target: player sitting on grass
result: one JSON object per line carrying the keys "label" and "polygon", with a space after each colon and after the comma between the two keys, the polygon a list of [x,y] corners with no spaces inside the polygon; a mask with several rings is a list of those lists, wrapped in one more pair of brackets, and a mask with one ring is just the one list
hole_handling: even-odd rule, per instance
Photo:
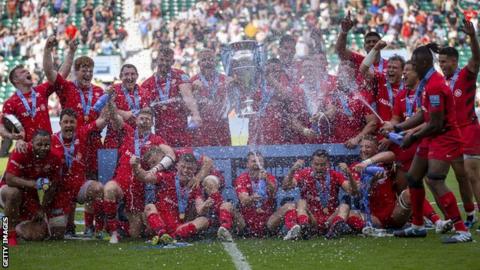
{"label": "player sitting on grass", "polygon": [[301,189],[301,200],[298,201],[296,207],[298,216],[296,222],[303,228],[308,229],[309,232],[317,234],[325,234],[325,238],[333,238],[342,233],[349,231],[348,225],[345,222],[348,215],[349,205],[344,203],[340,204],[338,199],[340,188],[349,193],[356,193],[356,184],[351,178],[348,182],[342,174],[332,169],[330,163],[328,153],[324,150],[318,150],[313,153],[311,161],[311,167],[301,169],[304,164],[304,160],[299,160],[294,164],[289,173],[285,178],[283,184],[284,189],[290,189],[297,186]]}
{"label": "player sitting on grass", "polygon": [[[61,163],[60,159],[51,151],[51,137],[48,131],[42,130],[38,130],[33,135],[31,143],[27,144],[26,152],[23,153],[16,151],[12,153],[9,159],[4,177],[0,183],[0,206],[4,209],[5,215],[9,218],[8,227],[8,243],[11,247],[17,245],[17,234],[25,240],[41,240],[48,236],[47,231],[48,226],[45,215],[46,211],[52,200],[55,193],[55,185],[60,181]],[[43,199],[43,203],[41,203],[37,192],[39,190],[45,191]]]}

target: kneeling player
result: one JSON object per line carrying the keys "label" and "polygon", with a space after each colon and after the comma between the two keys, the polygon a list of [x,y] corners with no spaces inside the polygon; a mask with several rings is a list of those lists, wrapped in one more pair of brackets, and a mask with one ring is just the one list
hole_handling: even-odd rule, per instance
{"label": "kneeling player", "polygon": [[[5,176],[0,185],[0,206],[5,210],[5,215],[9,218],[8,229],[8,242],[10,246],[17,245],[17,232],[22,239],[30,240],[41,240],[47,237],[47,225],[45,222],[44,209],[50,204],[54,194],[54,186],[60,179],[61,163],[58,157],[53,154],[50,149],[51,139],[50,135],[47,131],[39,130],[33,135],[32,142],[28,144],[26,153],[21,153],[16,151],[11,154],[7,166]],[[43,204],[40,203],[37,190],[47,190],[43,198]],[[25,222],[19,224],[20,220]]]}
{"label": "kneeling player", "polygon": [[343,175],[330,167],[329,154],[324,150],[318,150],[313,153],[310,168],[299,169],[304,165],[304,160],[299,160],[294,164],[289,173],[285,178],[283,185],[285,189],[290,189],[297,186],[301,189],[301,199],[297,203],[298,224],[304,228],[310,227],[314,233],[326,234],[326,238],[334,238],[340,233],[348,231],[348,227],[345,222],[348,215],[349,208],[348,204],[340,204],[338,199],[340,188],[347,193],[356,192],[356,184],[351,178],[348,182]]}
{"label": "kneeling player", "polygon": [[[165,243],[171,242],[173,238],[184,239],[190,238],[207,229],[214,222],[223,200],[219,190],[220,185],[219,180],[216,176],[207,176],[203,181],[203,188],[191,188],[195,180],[194,178],[197,171],[197,161],[192,154],[182,154],[177,164],[177,173],[173,170],[159,172],[155,169],[148,171],[143,170],[136,159],[132,157],[131,162],[136,179],[142,182],[156,184],[157,195],[155,204],[147,204],[144,211],[147,218],[147,223],[150,228],[156,234],[152,239],[152,244]],[[159,148],[151,148],[144,157],[150,168],[156,165],[165,155],[163,151]]]}
{"label": "kneeling player", "polygon": [[[404,226],[411,216],[410,201],[410,195],[408,190],[404,190],[397,198],[395,186],[395,173],[392,166],[395,159],[394,153],[389,151],[385,152],[378,152],[378,141],[374,136],[368,135],[361,140],[360,147],[360,156],[363,161],[352,166],[352,171],[343,164],[341,167],[349,178],[361,182],[361,192],[360,197],[361,211],[351,211],[347,221],[355,230],[360,231],[364,226],[380,228],[400,228]],[[434,211],[428,200],[424,200],[424,212],[426,217],[436,224],[438,230],[445,230],[445,227],[452,226],[451,222],[442,221]],[[382,172],[368,171],[373,166],[380,167]]]}
{"label": "kneeling player", "polygon": [[52,141],[52,151],[62,159],[62,181],[59,183],[55,198],[49,210],[49,214],[55,222],[55,230],[62,235],[67,225],[66,221],[74,218],[75,203],[93,205],[93,212],[97,220],[97,224],[100,224],[99,218],[104,218],[99,214],[102,212],[103,194],[103,186],[100,182],[86,179],[86,169],[85,160],[87,148],[87,139],[92,132],[100,132],[106,125],[105,112],[95,121],[83,126],[77,131],[77,116],[74,110],[69,108],[62,110],[60,116],[60,125],[61,131],[53,136]]}

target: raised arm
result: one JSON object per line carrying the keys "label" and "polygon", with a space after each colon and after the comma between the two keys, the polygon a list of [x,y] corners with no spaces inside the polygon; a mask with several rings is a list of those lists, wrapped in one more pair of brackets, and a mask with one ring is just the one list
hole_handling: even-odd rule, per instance
{"label": "raised arm", "polygon": [[353,28],[354,24],[352,20],[351,19],[351,15],[349,10],[346,17],[341,21],[341,31],[337,40],[335,47],[337,53],[340,58],[340,59],[345,60],[351,59],[352,55],[352,51],[346,48],[347,44],[347,36],[349,31]]}
{"label": "raised arm", "polygon": [[475,29],[472,22],[466,21],[465,19],[463,20],[464,26],[462,30],[470,37],[470,46],[472,54],[472,56],[468,63],[467,67],[469,71],[475,74],[479,73],[480,63],[480,48],[478,40]]}
{"label": "raised arm", "polygon": [[67,78],[69,76],[73,62],[76,50],[78,46],[78,40],[76,39],[72,39],[69,43],[67,55],[58,72],[63,78]]}
{"label": "raised arm", "polygon": [[283,182],[282,183],[282,188],[285,190],[291,189],[295,187],[297,183],[296,182],[294,178],[295,173],[304,166],[305,162],[304,160],[297,160],[291,168],[288,173],[284,178]]}
{"label": "raised arm", "polygon": [[56,37],[53,35],[47,38],[43,56],[43,68],[47,79],[50,84],[54,84],[56,80],[57,76],[57,70],[56,72],[54,68],[53,61],[52,50],[57,43]]}
{"label": "raised arm", "polygon": [[363,76],[368,80],[372,80],[375,76],[374,71],[369,68],[372,66],[379,55],[381,50],[387,46],[386,42],[379,40],[374,47],[367,55],[362,62],[360,66],[360,71]]}

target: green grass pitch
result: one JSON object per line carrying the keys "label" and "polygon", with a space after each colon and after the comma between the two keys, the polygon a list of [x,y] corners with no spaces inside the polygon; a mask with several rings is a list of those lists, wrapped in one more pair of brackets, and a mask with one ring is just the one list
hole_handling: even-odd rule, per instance
{"label": "green grass pitch", "polygon": [[[446,245],[440,243],[440,236],[430,231],[428,237],[423,239],[367,238],[350,236],[341,239],[328,241],[321,238],[315,238],[303,241],[287,242],[280,239],[244,239],[236,240],[237,247],[244,255],[252,269],[402,269],[480,269],[480,245],[476,242],[480,240],[480,235],[472,231],[474,243]],[[213,240],[193,242],[193,246],[174,249],[152,249],[142,240],[132,241],[126,240],[117,245],[112,245],[105,241],[70,241],[22,242],[16,247],[10,248],[10,269],[44,269],[49,270],[62,269],[112,269],[116,270],[127,269],[235,269],[234,264],[220,242]],[[449,186],[458,194],[458,187],[451,173],[448,179]],[[6,160],[0,159],[0,168],[4,169]],[[81,219],[81,215],[77,215],[77,219]]]}

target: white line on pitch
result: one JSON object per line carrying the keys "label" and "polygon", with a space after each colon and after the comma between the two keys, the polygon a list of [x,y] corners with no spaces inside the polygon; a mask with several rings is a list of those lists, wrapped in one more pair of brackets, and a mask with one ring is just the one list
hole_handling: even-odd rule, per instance
{"label": "white line on pitch", "polygon": [[237,247],[237,245],[233,242],[222,242],[224,248],[230,256],[237,270],[251,270],[251,267],[242,253]]}

